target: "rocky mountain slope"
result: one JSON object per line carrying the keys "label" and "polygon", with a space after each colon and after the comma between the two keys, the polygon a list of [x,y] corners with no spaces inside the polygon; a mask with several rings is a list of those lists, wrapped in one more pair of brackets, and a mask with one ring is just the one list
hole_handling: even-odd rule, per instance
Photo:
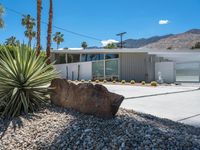
{"label": "rocky mountain slope", "polygon": [[200,42],[200,30],[196,29],[192,29],[194,30],[187,31],[187,32],[175,35],[165,38],[153,43],[146,45],[145,47],[149,48],[166,49],[172,49],[189,48],[189,49],[191,48],[198,42]]}
{"label": "rocky mountain slope", "polygon": [[197,42],[200,42],[200,29],[193,29],[186,32],[178,34],[171,34],[163,36],[156,36],[148,38],[136,39],[129,39],[124,41],[124,47],[127,48],[136,48],[143,47],[159,49],[175,49],[186,48],[190,48],[194,46]]}
{"label": "rocky mountain slope", "polygon": [[142,47],[149,44],[159,41],[159,40],[167,38],[173,36],[173,34],[168,34],[170,35],[160,36],[155,36],[148,38],[134,39],[128,39],[124,41],[124,47],[129,48],[137,48]]}

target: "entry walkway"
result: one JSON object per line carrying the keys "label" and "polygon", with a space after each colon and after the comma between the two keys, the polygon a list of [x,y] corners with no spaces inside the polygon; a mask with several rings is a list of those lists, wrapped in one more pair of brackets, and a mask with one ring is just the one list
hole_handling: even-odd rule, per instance
{"label": "entry walkway", "polygon": [[149,114],[163,118],[167,118],[176,121],[191,125],[200,127],[200,91],[197,86],[170,86],[148,87],[136,86],[118,85],[106,85],[107,88],[112,92],[113,92],[124,95],[125,99],[120,107],[128,109],[132,109],[136,111],[145,113]]}

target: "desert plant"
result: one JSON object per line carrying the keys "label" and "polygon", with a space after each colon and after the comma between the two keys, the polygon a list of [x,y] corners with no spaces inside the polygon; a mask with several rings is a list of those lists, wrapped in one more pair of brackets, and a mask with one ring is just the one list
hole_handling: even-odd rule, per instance
{"label": "desert plant", "polygon": [[89,80],[87,81],[90,83],[93,81]]}
{"label": "desert plant", "polygon": [[107,83],[107,80],[103,80],[103,83]]}
{"label": "desert plant", "polygon": [[135,81],[133,80],[130,81],[131,84],[135,84]]}
{"label": "desert plant", "polygon": [[124,84],[127,82],[124,80],[122,80],[121,83]]}
{"label": "desert plant", "polygon": [[50,84],[51,80],[58,76],[52,64],[48,65],[46,63],[46,59],[40,56],[36,57],[35,51],[34,51],[24,46],[20,47],[13,47],[13,54],[8,50],[6,48],[2,51],[0,51],[1,55],[0,56],[0,97],[1,115],[5,117],[12,117],[17,116],[23,113],[27,114],[28,112],[32,112],[36,110],[41,104],[45,102],[47,97],[48,91],[48,84]]}
{"label": "desert plant", "polygon": [[111,82],[115,84],[117,82],[114,80]]}
{"label": "desert plant", "polygon": [[152,81],[151,84],[151,86],[157,86],[158,85],[156,81]]}
{"label": "desert plant", "polygon": [[97,80],[94,82],[98,83],[101,81]]}
{"label": "desert plant", "polygon": [[82,79],[81,82],[84,83],[85,81],[86,80]]}
{"label": "desert plant", "polygon": [[147,83],[144,81],[142,81],[141,84],[144,85]]}

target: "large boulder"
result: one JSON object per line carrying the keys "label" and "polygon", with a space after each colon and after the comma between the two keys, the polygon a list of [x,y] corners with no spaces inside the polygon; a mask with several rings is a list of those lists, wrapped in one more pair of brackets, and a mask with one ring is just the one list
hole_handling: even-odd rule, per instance
{"label": "large boulder", "polygon": [[50,86],[51,92],[50,99],[51,97],[51,102],[56,105],[67,108],[72,108],[80,112],[87,114],[96,115],[94,116],[105,118],[110,118],[114,117],[118,110],[124,98],[123,96],[109,92],[106,87],[102,86],[104,85],[96,84],[94,85],[90,83],[81,83],[77,85],[72,82],[68,81],[64,79],[53,79]]}

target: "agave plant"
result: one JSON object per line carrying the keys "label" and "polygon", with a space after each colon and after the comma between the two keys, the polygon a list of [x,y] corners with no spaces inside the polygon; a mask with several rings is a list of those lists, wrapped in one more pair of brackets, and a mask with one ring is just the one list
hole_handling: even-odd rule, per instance
{"label": "agave plant", "polygon": [[15,49],[11,52],[5,48],[0,51],[0,107],[1,115],[5,117],[14,117],[19,115],[22,113],[26,113],[35,111],[40,105],[46,101],[46,97],[48,93],[48,85],[51,81],[53,79],[57,76],[56,70],[53,68],[53,64],[47,65],[46,63],[46,59],[40,55],[37,57],[34,51],[24,46],[19,47],[12,47]]}

